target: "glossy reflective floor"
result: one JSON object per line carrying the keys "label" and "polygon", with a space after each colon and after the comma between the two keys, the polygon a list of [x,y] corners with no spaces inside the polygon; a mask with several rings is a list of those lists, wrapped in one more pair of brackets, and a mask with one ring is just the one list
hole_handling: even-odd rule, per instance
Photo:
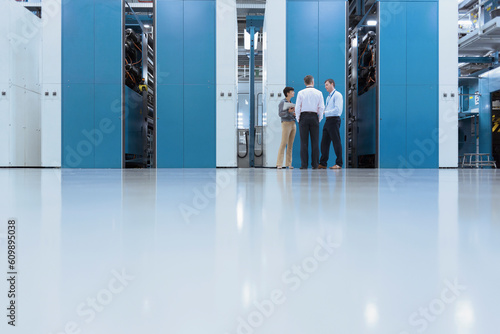
{"label": "glossy reflective floor", "polygon": [[117,333],[228,334],[342,334],[369,333],[392,334],[433,333],[437,334],[498,333],[500,324],[500,173],[495,170],[361,170],[319,171],[250,169],[242,170],[114,170],[0,169],[0,261],[3,274],[7,275],[7,220],[14,217],[18,223],[18,271],[17,328],[7,325],[7,280],[0,282],[1,333],[45,334],[76,333],[103,334]]}

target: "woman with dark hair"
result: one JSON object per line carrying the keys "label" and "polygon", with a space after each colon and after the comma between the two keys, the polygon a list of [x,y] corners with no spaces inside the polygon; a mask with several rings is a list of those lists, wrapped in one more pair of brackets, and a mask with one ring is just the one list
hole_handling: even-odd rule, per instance
{"label": "woman with dark hair", "polygon": [[279,107],[279,116],[281,117],[282,137],[277,160],[277,168],[281,170],[283,162],[285,148],[286,146],[286,167],[293,168],[291,165],[292,161],[293,144],[296,132],[296,127],[295,108],[293,107],[286,108],[286,106],[291,104],[291,100],[294,96],[294,89],[291,87],[285,87],[283,91],[285,98],[280,102]]}

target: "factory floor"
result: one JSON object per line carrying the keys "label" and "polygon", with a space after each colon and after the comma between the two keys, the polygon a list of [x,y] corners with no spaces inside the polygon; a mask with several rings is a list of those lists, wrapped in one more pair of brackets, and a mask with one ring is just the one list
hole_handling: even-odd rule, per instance
{"label": "factory floor", "polygon": [[[103,334],[171,333],[176,334],[347,334],[367,333],[393,334],[482,334],[498,333],[500,324],[500,173],[496,170],[303,170],[248,169],[116,170],[0,169],[0,258],[2,274],[16,279],[16,298],[8,298],[9,280],[0,282],[1,333],[46,334],[76,333]],[[8,274],[7,233],[8,219],[15,220],[17,242],[14,275]],[[15,304],[16,329],[7,324],[11,299]]]}

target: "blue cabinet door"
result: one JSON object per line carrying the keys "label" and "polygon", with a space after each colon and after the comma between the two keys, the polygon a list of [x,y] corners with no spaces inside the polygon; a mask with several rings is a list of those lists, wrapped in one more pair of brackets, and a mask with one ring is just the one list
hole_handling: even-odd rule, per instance
{"label": "blue cabinet door", "polygon": [[184,167],[189,168],[216,168],[216,117],[215,86],[185,85],[184,91]]}
{"label": "blue cabinet door", "polygon": [[159,85],[157,89],[158,98],[157,103],[157,168],[182,168],[184,160],[184,110],[183,85]]}
{"label": "blue cabinet door", "polygon": [[63,85],[62,118],[62,167],[69,168],[94,168],[95,154],[95,141],[92,135],[94,128],[94,84],[74,84],[72,85]]}

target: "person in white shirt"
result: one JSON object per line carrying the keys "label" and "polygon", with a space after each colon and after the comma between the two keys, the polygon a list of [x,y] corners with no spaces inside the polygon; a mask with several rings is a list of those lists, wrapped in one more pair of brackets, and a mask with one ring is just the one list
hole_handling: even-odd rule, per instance
{"label": "person in white shirt", "polygon": [[309,137],[311,138],[311,164],[313,169],[317,169],[319,164],[319,124],[323,117],[324,107],[323,96],[321,92],[314,88],[314,79],[311,75],[307,75],[304,79],[304,81],[306,88],[298,92],[295,107],[297,121],[299,122],[299,128],[301,145],[300,149],[301,163],[301,169],[307,169],[309,153],[308,151]]}
{"label": "person in white shirt", "polygon": [[341,121],[340,117],[343,111],[343,99],[342,94],[335,89],[335,83],[333,79],[327,79],[325,82],[325,87],[329,95],[326,100],[325,114],[326,120],[323,130],[321,145],[321,157],[319,167],[321,169],[326,169],[329,157],[330,143],[333,143],[336,157],[336,164],[329,169],[341,169],[343,164],[342,155],[342,148],[340,134],[340,127]]}

